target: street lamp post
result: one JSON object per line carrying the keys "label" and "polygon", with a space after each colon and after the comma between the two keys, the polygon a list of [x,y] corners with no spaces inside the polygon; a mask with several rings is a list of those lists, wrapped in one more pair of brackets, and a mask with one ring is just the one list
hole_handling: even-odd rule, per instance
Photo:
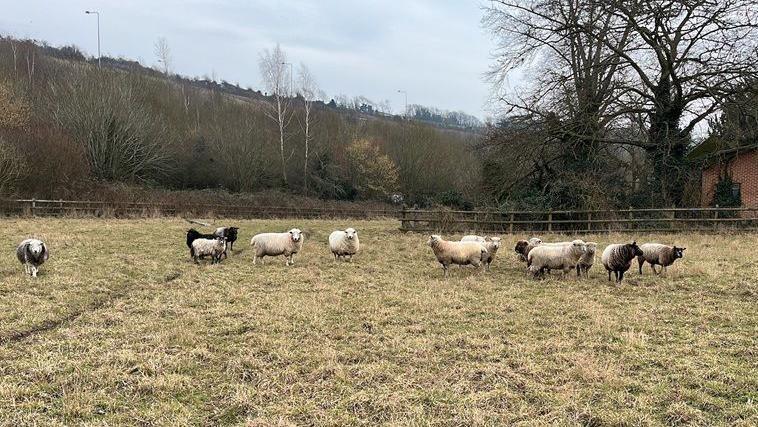
{"label": "street lamp post", "polygon": [[408,116],[408,110],[407,95],[407,91],[403,90],[399,90],[396,92],[404,94],[405,102],[405,106],[404,115],[407,120]]}
{"label": "street lamp post", "polygon": [[283,62],[280,64],[285,65],[289,65],[290,67],[290,97],[294,97],[293,80],[293,63]]}
{"label": "street lamp post", "polygon": [[99,13],[98,11],[91,11],[87,10],[84,14],[95,14],[97,18],[97,38],[98,60],[98,67],[100,68],[101,64],[100,35]]}

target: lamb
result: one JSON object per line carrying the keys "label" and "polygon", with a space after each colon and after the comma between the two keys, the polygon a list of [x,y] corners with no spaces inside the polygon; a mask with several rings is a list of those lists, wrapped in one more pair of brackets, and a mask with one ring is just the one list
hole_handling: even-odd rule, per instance
{"label": "lamb", "polygon": [[612,244],[606,247],[601,257],[601,261],[608,272],[608,280],[611,281],[611,272],[614,273],[617,285],[621,284],[625,272],[628,271],[635,257],[643,256],[642,251],[635,241],[629,244]]}
{"label": "lamb", "polygon": [[[651,268],[656,275],[666,271],[666,268],[674,263],[676,259],[683,258],[683,251],[687,248],[682,248],[674,246],[670,246],[657,243],[647,243],[639,246],[643,253],[642,256],[638,256],[637,258],[639,266],[639,273],[642,274],[642,268],[645,261],[647,261],[651,266]],[[662,267],[661,271],[656,271],[655,266],[660,264]]]}
{"label": "lamb", "polygon": [[478,242],[464,242],[446,241],[439,235],[431,235],[427,243],[432,249],[438,261],[442,265],[445,279],[448,275],[448,268],[450,264],[465,265],[473,265],[478,268],[482,263],[482,261],[487,255],[487,250],[483,245]]}
{"label": "lamb", "polygon": [[330,249],[336,262],[341,258],[352,262],[352,257],[359,251],[360,245],[357,231],[351,227],[344,230],[338,230],[331,233],[329,237],[329,243]]}
{"label": "lamb", "polygon": [[557,269],[562,270],[564,275],[569,271],[575,268],[578,261],[587,250],[586,243],[581,240],[575,240],[568,244],[541,244],[530,251],[527,260],[528,271],[536,278],[543,275],[546,270],[550,270]]}
{"label": "lamb", "polygon": [[36,277],[40,267],[49,257],[49,253],[47,247],[41,240],[35,239],[24,239],[18,246],[16,251],[18,260],[23,264],[25,272],[33,277]]}
{"label": "lamb", "polygon": [[274,256],[283,255],[286,260],[286,265],[294,265],[294,255],[298,253],[302,248],[304,237],[300,229],[294,228],[287,232],[279,233],[264,233],[255,235],[251,240],[251,244],[255,252],[254,257],[254,265],[259,257],[262,263],[265,256]]}
{"label": "lamb", "polygon": [[237,227],[220,227],[215,230],[214,235],[218,237],[223,237],[227,242],[229,246],[229,250],[233,250],[233,243],[237,240],[239,228]]}
{"label": "lamb", "polygon": [[199,238],[192,241],[190,253],[196,264],[199,263],[199,259],[209,255],[212,259],[212,264],[220,263],[222,256],[226,253],[227,243],[225,239],[221,237],[218,237],[213,239]]}
{"label": "lamb", "polygon": [[589,278],[589,271],[593,265],[597,247],[597,243],[593,242],[587,242],[587,252],[582,255],[578,262],[576,266],[577,276],[580,277],[583,275]]}
{"label": "lamb", "polygon": [[488,241],[483,242],[485,243],[480,243],[488,252],[482,256],[482,262],[484,263],[486,272],[490,270],[490,266],[495,257],[501,243],[501,237],[493,237]]}

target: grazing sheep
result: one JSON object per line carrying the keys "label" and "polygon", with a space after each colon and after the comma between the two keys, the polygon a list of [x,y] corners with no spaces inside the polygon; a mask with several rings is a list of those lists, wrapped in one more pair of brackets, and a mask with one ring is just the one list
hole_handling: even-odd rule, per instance
{"label": "grazing sheep", "polygon": [[[682,248],[655,243],[647,243],[639,246],[643,253],[643,255],[637,258],[639,265],[639,273],[642,274],[642,268],[645,261],[647,261],[651,266],[651,268],[656,275],[666,271],[666,268],[674,263],[676,259],[683,258],[683,251],[687,248]],[[660,264],[662,267],[661,271],[656,271],[655,266]]]}
{"label": "grazing sheep", "polygon": [[221,237],[218,237],[213,239],[199,238],[192,241],[190,253],[195,263],[199,263],[199,259],[203,258],[206,256],[210,256],[213,264],[219,263],[227,248],[227,244],[225,239]]}
{"label": "grazing sheep", "polygon": [[329,243],[330,249],[336,262],[340,258],[346,259],[352,263],[352,256],[356,254],[359,251],[360,245],[357,231],[351,227],[346,229],[332,232],[329,237]]}
{"label": "grazing sheep", "polygon": [[448,268],[450,264],[465,265],[473,265],[478,268],[487,254],[487,250],[483,245],[478,242],[464,242],[446,241],[439,235],[431,235],[427,243],[432,249],[438,261],[443,266],[444,277],[448,277]]}
{"label": "grazing sheep", "polygon": [[464,242],[469,241],[479,242],[482,243],[488,240],[488,238],[476,235],[467,235],[462,237],[460,241]]}
{"label": "grazing sheep", "polygon": [[635,241],[629,244],[612,244],[606,247],[601,256],[601,260],[605,268],[608,272],[608,280],[611,281],[611,272],[613,272],[616,280],[616,283],[620,285],[623,279],[624,273],[629,270],[635,257],[643,256],[642,251]]}
{"label": "grazing sheep", "polygon": [[587,242],[587,252],[582,255],[578,262],[576,266],[577,276],[580,277],[583,275],[589,278],[589,271],[594,263],[595,256],[597,247],[597,243],[593,242]]}
{"label": "grazing sheep", "polygon": [[482,262],[484,263],[486,272],[490,270],[490,265],[494,259],[497,252],[500,246],[501,242],[501,237],[493,237],[488,241],[480,243],[488,252],[482,256]]}
{"label": "grazing sheep", "polygon": [[41,240],[35,239],[26,239],[19,244],[16,251],[18,260],[23,264],[25,272],[33,277],[36,277],[40,266],[49,258],[49,253],[45,244]]}
{"label": "grazing sheep", "polygon": [[255,252],[254,257],[254,265],[260,257],[262,264],[264,256],[274,256],[283,255],[286,260],[286,265],[294,265],[294,255],[299,252],[302,248],[304,237],[300,229],[294,228],[287,232],[281,233],[264,233],[255,235],[251,240],[251,244]]}
{"label": "grazing sheep", "polygon": [[574,268],[581,257],[587,250],[586,243],[581,240],[575,240],[568,244],[547,244],[543,243],[531,250],[528,255],[527,262],[528,270],[534,278],[544,275],[545,271],[555,269],[562,270],[564,275]]}
{"label": "grazing sheep", "polygon": [[516,245],[514,249],[518,256],[518,260],[522,262],[527,262],[527,258],[530,251],[543,243],[541,239],[537,237],[533,237],[527,240],[519,240]]}

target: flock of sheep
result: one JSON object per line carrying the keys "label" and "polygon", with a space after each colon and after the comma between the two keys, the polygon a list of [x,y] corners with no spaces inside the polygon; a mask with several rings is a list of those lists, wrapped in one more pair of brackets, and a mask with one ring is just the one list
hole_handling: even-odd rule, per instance
{"label": "flock of sheep", "polygon": [[[587,276],[594,263],[597,246],[596,242],[585,242],[579,239],[567,242],[545,243],[540,238],[534,237],[527,240],[519,240],[514,249],[520,260],[527,263],[527,273],[536,279],[553,270],[558,270],[565,274],[575,269],[578,277]],[[613,273],[616,283],[620,284],[636,257],[641,275],[644,262],[649,263],[654,273],[658,274],[654,266],[661,265],[663,271],[677,259],[682,258],[685,248],[654,243],[647,243],[640,246],[634,242],[625,244],[611,244],[606,247],[601,256],[601,261],[607,272],[609,282]],[[446,278],[449,266],[453,264],[462,265],[485,266],[488,271],[500,245],[501,239],[497,237],[490,238],[473,235],[464,236],[460,241],[446,241],[439,235],[432,235],[428,242],[442,267]]]}
{"label": "flock of sheep", "polygon": [[[534,237],[527,240],[519,240],[514,247],[521,261],[526,262],[528,274],[537,279],[554,270],[558,270],[565,274],[575,269],[578,276],[587,276],[594,263],[597,243],[580,240],[551,243],[543,242],[540,238]],[[625,244],[609,244],[603,252],[600,260],[607,271],[609,282],[613,273],[619,285],[636,257],[641,275],[644,262],[649,263],[654,273],[660,274],[655,267],[660,264],[662,272],[677,259],[682,258],[685,248],[654,243],[647,243],[639,246],[634,242]],[[431,235],[427,243],[431,248],[447,278],[449,265],[471,265],[489,270],[501,244],[501,238],[466,235],[459,241],[444,240],[440,235]],[[194,229],[187,230],[186,244],[195,263],[208,256],[212,263],[220,263],[228,254],[238,237],[239,227],[221,227],[209,234],[204,234]],[[265,256],[284,256],[288,266],[294,264],[294,256],[302,249],[304,236],[300,229],[294,228],[286,232],[256,234],[250,241],[255,255],[252,263],[256,264],[259,258],[262,264]],[[26,239],[17,246],[17,257],[24,267],[26,274],[36,277],[40,266],[48,259],[49,253],[45,243],[37,239]],[[358,253],[360,246],[357,230],[351,228],[331,232],[328,241],[330,250],[335,260],[352,261],[352,257]]]}

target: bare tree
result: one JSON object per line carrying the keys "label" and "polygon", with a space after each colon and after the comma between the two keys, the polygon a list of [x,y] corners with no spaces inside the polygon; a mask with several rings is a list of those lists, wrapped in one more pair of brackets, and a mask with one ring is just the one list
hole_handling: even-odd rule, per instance
{"label": "bare tree", "polygon": [[629,95],[626,110],[638,114],[647,131],[647,140],[644,145],[653,164],[654,185],[662,194],[664,203],[674,206],[681,203],[684,176],[687,169],[686,155],[692,131],[718,110],[725,99],[741,89],[739,84],[758,75],[758,53],[756,37],[758,37],[758,11],[754,0],[599,0],[600,7],[611,12],[621,25],[610,29],[617,38],[622,31],[632,30],[632,41],[629,46],[618,46],[612,37],[605,37],[592,27],[578,25],[574,28],[600,40],[620,57],[634,78],[627,80],[622,91]]}
{"label": "bare tree", "polygon": [[[495,145],[506,145],[495,150],[510,159],[511,167],[491,168],[504,179],[495,180],[507,189],[526,180],[538,183],[543,193],[559,193],[560,204],[591,196],[576,193],[564,183],[579,171],[584,176],[605,173],[605,164],[598,160],[604,147],[619,142],[611,130],[619,125],[624,112],[619,107],[619,100],[623,95],[619,88],[624,66],[620,56],[606,45],[625,46],[629,43],[629,31],[612,32],[610,28],[618,28],[620,20],[614,16],[613,11],[600,9],[594,0],[503,0],[491,2],[485,10],[484,24],[496,38],[496,61],[489,74],[497,102],[501,104],[505,115],[520,117],[517,121],[501,121],[500,126],[491,128],[485,145],[489,150]],[[513,89],[507,84],[510,73],[518,69],[530,77]],[[592,26],[597,38],[575,29],[579,26]],[[496,191],[500,198],[511,192]],[[519,172],[509,177],[504,176],[511,170]],[[595,189],[586,188],[589,192],[596,194]]]}
{"label": "bare tree", "polygon": [[308,175],[309,147],[312,137],[313,115],[313,102],[319,97],[323,97],[314,78],[309,69],[306,65],[301,63],[298,72],[298,91],[303,100],[303,121],[302,123],[304,135],[304,157],[303,180],[303,190],[306,195],[308,192]]}
{"label": "bare tree", "polygon": [[291,119],[290,105],[291,99],[288,95],[287,87],[288,83],[288,67],[287,58],[285,53],[278,43],[273,50],[266,49],[260,54],[259,63],[259,67],[265,88],[274,98],[274,102],[271,107],[267,112],[267,116],[277,124],[279,133],[279,140],[282,178],[285,186],[288,185],[286,169],[287,158],[285,155],[285,149],[286,131],[290,123]]}
{"label": "bare tree", "polygon": [[159,37],[154,45],[154,53],[158,61],[161,65],[162,70],[165,75],[167,75],[171,72],[172,58],[171,51],[166,38],[164,37]]}

